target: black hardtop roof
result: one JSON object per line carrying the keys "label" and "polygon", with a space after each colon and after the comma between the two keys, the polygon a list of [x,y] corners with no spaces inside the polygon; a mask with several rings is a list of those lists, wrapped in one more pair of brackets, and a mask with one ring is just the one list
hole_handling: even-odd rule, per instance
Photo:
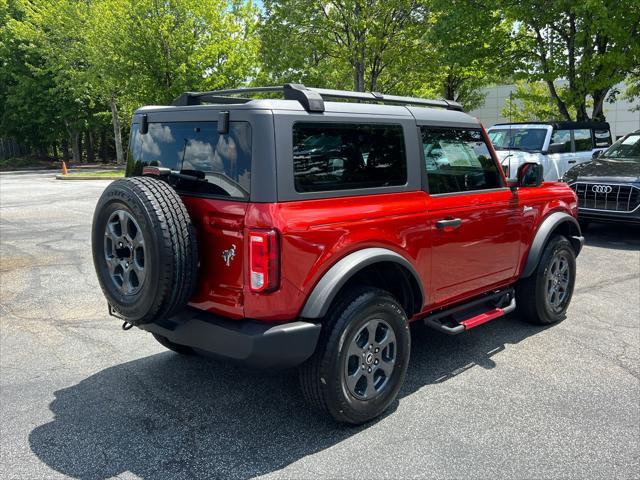
{"label": "black hardtop roof", "polygon": [[591,128],[611,129],[608,122],[589,121],[549,121],[547,122],[537,121],[517,122],[498,123],[494,125],[494,127],[498,126],[519,125],[549,125],[557,129],[568,129]]}

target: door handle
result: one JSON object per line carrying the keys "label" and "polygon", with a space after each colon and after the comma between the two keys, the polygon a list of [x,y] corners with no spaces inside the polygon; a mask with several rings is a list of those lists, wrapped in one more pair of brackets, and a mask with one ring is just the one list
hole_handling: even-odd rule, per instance
{"label": "door handle", "polygon": [[573,164],[571,163],[576,163],[576,160],[568,160],[568,163]]}
{"label": "door handle", "polygon": [[439,229],[452,229],[457,228],[462,224],[462,220],[459,218],[445,218],[447,219],[443,219],[436,222],[436,227]]}

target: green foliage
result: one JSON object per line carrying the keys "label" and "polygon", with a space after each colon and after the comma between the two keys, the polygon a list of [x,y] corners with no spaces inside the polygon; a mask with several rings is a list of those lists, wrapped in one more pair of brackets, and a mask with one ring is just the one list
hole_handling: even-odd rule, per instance
{"label": "green foliage", "polygon": [[[524,81],[518,81],[516,84],[516,90],[506,101],[501,112],[502,116],[509,119],[514,122],[564,120],[555,102],[549,97],[547,86],[544,82],[538,82],[528,83]],[[564,91],[567,87],[556,87],[560,93],[564,95]],[[571,108],[570,113],[575,116],[575,109]]]}
{"label": "green foliage", "polygon": [[422,74],[417,76],[421,86],[413,92],[459,101],[466,109],[471,110],[484,104],[484,96],[479,89],[508,76],[513,71],[515,61],[514,43],[512,37],[512,24],[504,18],[501,12],[487,8],[478,8],[476,0],[432,0],[430,20],[431,27],[424,30],[423,43],[426,47],[420,57]]}
{"label": "green foliage", "polygon": [[93,7],[93,15],[87,27],[86,43],[90,46],[88,54],[91,61],[90,73],[102,97],[107,99],[114,95],[124,103],[128,116],[134,108],[144,104],[165,104],[186,90],[202,90],[241,85],[257,73],[258,40],[254,33],[258,19],[258,11],[253,5],[223,0],[188,0],[159,2],[155,0],[95,0]]}
{"label": "green foliage", "polygon": [[255,32],[259,18],[258,9],[249,2],[220,0],[97,0],[87,2],[73,0],[0,0],[0,126],[4,135],[15,136],[23,144],[35,148],[44,148],[68,137],[76,158],[79,154],[80,131],[105,127],[112,103],[116,101],[123,117],[127,118],[140,105],[152,103],[165,104],[182,92],[240,85],[257,76],[259,40]]}
{"label": "green foliage", "polygon": [[133,110],[143,104],[165,104],[184,91],[233,87],[249,84],[280,84],[293,81],[317,86],[447,98],[461,102],[469,110],[483,104],[482,86],[522,78],[512,110],[522,119],[564,118],[569,119],[603,118],[602,102],[611,97],[613,86],[628,77],[629,98],[640,98],[640,3],[615,0],[495,0],[265,0],[262,9],[244,0],[0,0],[0,127],[3,136],[11,136],[23,146],[42,155],[60,150],[61,144],[71,144],[74,158],[81,158],[81,142],[91,143],[98,137],[119,145],[120,124],[126,131]]}
{"label": "green foliage", "polygon": [[[524,64],[521,70],[528,80],[544,81],[563,118],[570,120],[603,119],[603,105],[612,87],[623,80],[640,62],[640,1],[622,2],[615,0],[583,0],[579,2],[570,0],[498,0],[497,5],[503,8],[516,27],[518,44]],[[554,82],[561,79],[567,80],[567,88],[561,91],[556,90]],[[588,97],[593,101],[592,112],[588,112]]]}
{"label": "green foliage", "polygon": [[403,78],[411,74],[414,64],[413,60],[420,54],[420,35],[426,21],[426,9],[423,4],[414,0],[346,0],[340,1],[300,0],[267,0],[264,5],[266,14],[261,32],[264,67],[260,77],[274,83],[293,81],[336,88],[352,88],[359,91],[397,91]]}

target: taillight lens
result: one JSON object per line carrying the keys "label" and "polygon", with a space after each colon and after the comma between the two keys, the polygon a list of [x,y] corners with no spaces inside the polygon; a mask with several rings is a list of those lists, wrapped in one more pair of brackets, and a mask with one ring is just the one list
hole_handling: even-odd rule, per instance
{"label": "taillight lens", "polygon": [[249,264],[250,286],[251,290],[255,292],[263,292],[272,291],[278,288],[279,284],[279,244],[277,232],[274,230],[257,230],[249,232],[249,252],[250,260]]}

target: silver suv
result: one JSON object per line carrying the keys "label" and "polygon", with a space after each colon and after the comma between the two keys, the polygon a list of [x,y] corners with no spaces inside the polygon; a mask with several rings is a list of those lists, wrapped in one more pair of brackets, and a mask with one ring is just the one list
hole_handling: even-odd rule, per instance
{"label": "silver suv", "polygon": [[497,124],[489,129],[488,133],[500,160],[504,170],[510,178],[515,178],[518,166],[526,162],[535,162],[543,165],[545,181],[555,181],[561,179],[566,171],[574,166],[591,160],[594,155],[608,148],[612,144],[612,140],[609,123],[603,122],[531,122],[521,123]]}

